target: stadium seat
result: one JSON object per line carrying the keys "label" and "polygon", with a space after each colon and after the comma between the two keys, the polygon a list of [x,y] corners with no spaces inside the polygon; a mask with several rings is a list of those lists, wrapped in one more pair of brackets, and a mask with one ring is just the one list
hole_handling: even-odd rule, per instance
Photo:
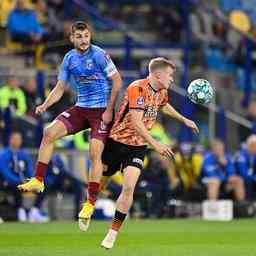
{"label": "stadium seat", "polygon": [[34,51],[35,55],[34,57],[35,65],[37,69],[47,69],[48,67],[42,60],[43,50],[44,52],[45,46],[42,44],[40,44],[32,46],[25,46],[20,43],[12,41],[12,40],[9,34],[7,33],[6,32],[5,41],[5,47],[9,50],[15,53],[20,53],[28,51]]}
{"label": "stadium seat", "polygon": [[233,10],[238,10],[242,9],[242,2],[239,0],[220,0],[220,5],[224,11],[229,12]]}
{"label": "stadium seat", "polygon": [[23,50],[23,45],[19,43],[12,41],[10,36],[7,32],[6,34],[5,39],[5,47],[10,50],[16,51],[20,51]]}

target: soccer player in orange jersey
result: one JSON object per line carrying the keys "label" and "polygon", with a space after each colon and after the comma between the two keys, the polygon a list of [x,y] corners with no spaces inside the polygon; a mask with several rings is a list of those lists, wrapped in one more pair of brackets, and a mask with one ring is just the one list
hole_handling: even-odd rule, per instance
{"label": "soccer player in orange jersey", "polygon": [[117,205],[115,215],[110,229],[101,245],[108,249],[112,248],[119,230],[132,204],[134,189],[143,168],[143,162],[148,142],[158,153],[166,157],[172,158],[173,153],[169,147],[160,143],[151,136],[149,131],[152,127],[156,119],[158,111],[162,108],[172,117],[176,118],[194,131],[199,132],[198,128],[194,122],[186,118],[177,112],[168,102],[168,94],[167,90],[174,81],[173,77],[175,70],[175,65],[170,61],[164,58],[159,57],[151,60],[149,64],[149,75],[147,78],[135,81],[129,85],[120,104],[118,112],[102,155],[102,160],[105,167],[103,174],[105,176],[111,176],[121,168],[123,172],[124,180],[121,193],[117,201]]}

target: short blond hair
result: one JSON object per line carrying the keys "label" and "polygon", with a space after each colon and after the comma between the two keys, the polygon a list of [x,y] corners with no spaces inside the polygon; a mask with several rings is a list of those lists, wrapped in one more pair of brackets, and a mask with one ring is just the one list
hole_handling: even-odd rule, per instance
{"label": "short blond hair", "polygon": [[165,68],[170,67],[175,70],[176,68],[175,64],[172,61],[162,57],[156,57],[158,58],[153,58],[149,63],[148,69],[149,67],[149,73],[151,73],[159,69],[161,69]]}
{"label": "short blond hair", "polygon": [[221,139],[217,138],[213,138],[210,142],[211,149],[213,150],[213,149],[216,145],[220,145],[223,146],[224,150],[225,149],[225,145],[223,141]]}
{"label": "short blond hair", "polygon": [[251,135],[247,138],[246,142],[247,146],[251,144],[256,143],[256,135]]}

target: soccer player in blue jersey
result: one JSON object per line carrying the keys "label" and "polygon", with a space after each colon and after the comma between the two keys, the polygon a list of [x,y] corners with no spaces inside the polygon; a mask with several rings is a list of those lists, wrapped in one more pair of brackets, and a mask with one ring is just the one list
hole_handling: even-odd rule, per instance
{"label": "soccer player in blue jersey", "polygon": [[58,139],[69,134],[73,134],[85,129],[91,128],[91,133],[90,148],[89,152],[92,163],[89,180],[87,201],[79,215],[80,221],[87,223],[91,216],[99,189],[100,178],[103,170],[101,158],[101,155],[112,124],[114,106],[121,86],[121,77],[110,57],[104,50],[95,45],[91,44],[91,31],[88,25],[83,22],[77,22],[72,25],[70,39],[74,45],[74,49],[68,52],[65,56],[61,66],[56,86],[51,92],[42,105],[36,107],[36,114],[43,114],[51,105],[60,100],[64,92],[65,86],[69,85],[77,91],[77,101],[75,105],[62,113],[45,129],[39,151],[35,177],[26,183],[18,186],[19,190],[40,192],[44,190],[44,177],[54,150],[54,142]]}

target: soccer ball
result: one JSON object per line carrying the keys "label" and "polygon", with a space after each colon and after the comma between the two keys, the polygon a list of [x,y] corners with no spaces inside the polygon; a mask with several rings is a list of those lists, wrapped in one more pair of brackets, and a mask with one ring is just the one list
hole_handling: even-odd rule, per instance
{"label": "soccer ball", "polygon": [[204,79],[195,79],[197,80],[193,80],[189,85],[187,89],[188,96],[190,100],[194,103],[199,104],[206,104],[210,103],[214,95],[214,91],[209,81],[208,81]]}

